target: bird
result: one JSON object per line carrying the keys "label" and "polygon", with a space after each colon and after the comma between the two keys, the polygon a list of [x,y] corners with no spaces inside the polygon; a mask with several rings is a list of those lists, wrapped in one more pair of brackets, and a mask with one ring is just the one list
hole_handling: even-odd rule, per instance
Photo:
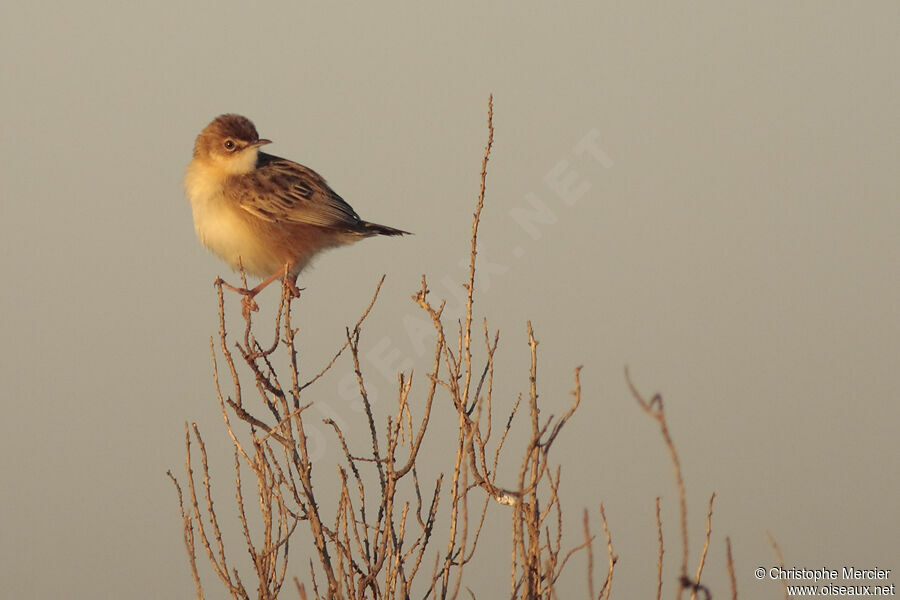
{"label": "bird", "polygon": [[300,273],[318,253],[330,248],[351,244],[362,239],[378,235],[401,236],[410,232],[363,220],[346,201],[331,188],[323,177],[311,169],[298,163],[259,151],[261,147],[273,142],[260,137],[252,121],[238,114],[222,114],[210,122],[196,138],[191,159],[184,178],[184,188],[191,205],[195,230],[200,242],[235,270],[242,270],[263,280],[253,289],[226,286],[244,295],[245,311],[258,309],[252,299],[275,279],[283,276],[293,296],[299,296],[296,280]]}

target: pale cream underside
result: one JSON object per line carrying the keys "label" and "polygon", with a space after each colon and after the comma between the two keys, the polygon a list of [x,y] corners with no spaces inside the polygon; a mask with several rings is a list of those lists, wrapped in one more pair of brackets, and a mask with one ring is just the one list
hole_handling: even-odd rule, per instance
{"label": "pale cream underside", "polygon": [[359,238],[340,236],[318,227],[300,224],[287,225],[268,222],[253,215],[225,196],[223,186],[228,175],[248,172],[256,162],[256,151],[244,151],[248,156],[236,156],[229,160],[201,159],[195,158],[188,167],[184,182],[186,193],[191,203],[196,233],[203,244],[236,270],[242,265],[247,273],[263,278],[267,277],[284,268],[286,263],[292,263],[291,274],[296,275],[307,265],[312,256],[323,249],[349,243]]}

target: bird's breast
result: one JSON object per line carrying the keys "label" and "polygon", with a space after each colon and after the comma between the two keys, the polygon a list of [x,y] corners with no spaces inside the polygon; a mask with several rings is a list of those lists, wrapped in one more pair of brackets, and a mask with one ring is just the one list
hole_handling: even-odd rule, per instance
{"label": "bird's breast", "polygon": [[242,264],[248,273],[263,277],[275,272],[279,267],[278,259],[274,259],[264,244],[265,239],[252,223],[253,217],[234,202],[228,199],[224,190],[226,175],[221,170],[195,162],[188,167],[184,182],[185,189],[191,204],[196,234],[203,244],[236,270]]}

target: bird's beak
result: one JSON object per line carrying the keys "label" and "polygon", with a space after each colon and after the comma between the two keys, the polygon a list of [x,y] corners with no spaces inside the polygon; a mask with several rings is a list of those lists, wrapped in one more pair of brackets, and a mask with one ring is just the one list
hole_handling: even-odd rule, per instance
{"label": "bird's beak", "polygon": [[272,141],[267,139],[260,139],[250,144],[250,147],[258,147],[272,143]]}

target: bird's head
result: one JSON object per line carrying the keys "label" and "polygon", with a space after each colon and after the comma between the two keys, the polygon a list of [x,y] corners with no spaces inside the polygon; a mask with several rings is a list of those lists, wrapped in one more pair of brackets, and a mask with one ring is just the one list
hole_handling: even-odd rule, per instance
{"label": "bird's head", "polygon": [[196,138],[193,154],[194,159],[212,163],[230,174],[243,174],[254,170],[257,160],[259,146],[271,143],[269,139],[260,139],[253,123],[245,117],[234,114],[226,114],[216,117]]}

